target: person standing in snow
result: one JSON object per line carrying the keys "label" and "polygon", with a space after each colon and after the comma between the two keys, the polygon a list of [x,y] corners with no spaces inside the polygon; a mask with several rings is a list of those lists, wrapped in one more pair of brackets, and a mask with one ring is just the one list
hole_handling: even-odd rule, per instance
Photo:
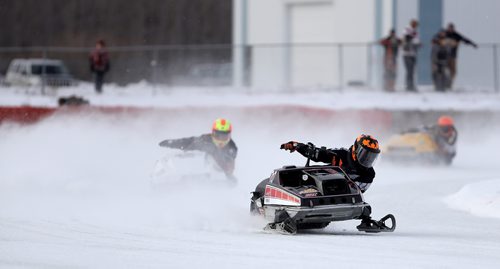
{"label": "person standing in snow", "polygon": [[379,42],[384,48],[385,53],[384,56],[384,89],[391,92],[395,90],[395,85],[397,66],[397,56],[399,47],[403,41],[397,37],[394,29],[392,29],[387,37],[386,37]]}
{"label": "person standing in snow", "polygon": [[432,41],[431,59],[432,69],[432,77],[436,91],[445,91],[450,79],[450,70],[449,66],[450,56],[450,39],[446,38],[446,34],[445,30],[442,30],[436,34]]}
{"label": "person standing in snow", "polygon": [[403,57],[405,65],[406,71],[406,90],[411,91],[417,91],[415,84],[414,78],[417,61],[417,55],[418,49],[421,45],[417,29],[418,25],[418,21],[416,19],[412,19],[409,26],[405,29],[403,39]]}
{"label": "person standing in snow", "polygon": [[105,48],[105,44],[104,40],[99,40],[96,42],[95,49],[91,53],[89,57],[90,69],[94,74],[95,84],[95,89],[97,93],[102,93],[102,87],[104,80],[105,74],[109,71],[110,67],[110,62],[108,53]]}

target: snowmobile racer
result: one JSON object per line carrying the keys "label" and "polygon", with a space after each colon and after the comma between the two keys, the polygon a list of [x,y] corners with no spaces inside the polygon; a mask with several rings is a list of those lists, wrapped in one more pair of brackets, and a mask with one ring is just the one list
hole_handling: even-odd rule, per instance
{"label": "snowmobile racer", "polygon": [[[363,134],[357,137],[353,145],[348,149],[343,148],[337,149],[328,149],[325,147],[316,148],[312,143],[305,144],[294,141],[287,142],[281,145],[281,149],[287,150],[291,152],[297,151],[305,157],[313,161],[326,163],[329,165],[338,166],[343,169],[360,188],[363,193],[369,188],[375,176],[375,171],[373,165],[377,158],[380,152],[378,141],[371,136]],[[374,222],[369,215],[362,217],[362,222],[357,228],[361,230],[373,228]]]}
{"label": "snowmobile racer", "polygon": [[[440,116],[436,123],[432,125],[409,129],[393,137],[388,141],[384,156],[395,161],[404,161],[405,159],[418,160],[435,164],[451,164],[456,154],[456,145],[458,133],[453,120],[450,116]],[[408,154],[404,151],[407,150]]]}
{"label": "snowmobile racer", "polygon": [[221,118],[214,120],[212,128],[212,132],[208,134],[203,134],[199,136],[175,139],[168,139],[158,143],[162,147],[180,149],[186,151],[201,151],[212,157],[216,163],[223,171],[229,179],[234,179],[233,173],[235,166],[235,161],[237,154],[237,148],[235,142],[231,139],[232,125],[228,120]]}
{"label": "snowmobile racer", "polygon": [[428,130],[432,135],[436,143],[439,147],[439,150],[442,155],[446,156],[446,158],[452,159],[456,154],[456,150],[455,146],[457,141],[458,133],[456,128],[455,128],[453,119],[449,116],[442,116],[438,119],[437,124],[428,127]]}

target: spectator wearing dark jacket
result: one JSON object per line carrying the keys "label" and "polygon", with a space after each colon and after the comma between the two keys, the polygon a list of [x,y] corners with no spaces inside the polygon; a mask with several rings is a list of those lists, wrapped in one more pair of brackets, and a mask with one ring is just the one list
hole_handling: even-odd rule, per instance
{"label": "spectator wearing dark jacket", "polygon": [[388,36],[384,38],[379,42],[384,48],[385,53],[384,56],[384,89],[391,92],[395,90],[395,85],[397,65],[397,56],[399,48],[402,42],[396,35],[395,30],[391,30]]}
{"label": "spectator wearing dark jacket", "polygon": [[108,53],[105,48],[105,43],[103,40],[99,40],[96,42],[95,49],[91,53],[89,57],[90,66],[90,70],[94,73],[95,83],[95,89],[97,93],[102,93],[102,87],[104,80],[104,76],[109,70],[110,66],[110,62]]}
{"label": "spectator wearing dark jacket", "polygon": [[477,48],[477,44],[472,41],[464,36],[457,32],[453,23],[449,23],[446,32],[446,36],[451,42],[451,46],[449,63],[450,73],[450,79],[447,88],[451,88],[456,74],[456,62],[458,53],[458,49],[460,42],[464,42],[466,44]]}
{"label": "spectator wearing dark jacket", "polygon": [[450,79],[450,68],[449,63],[451,55],[450,39],[446,37],[446,31],[443,29],[435,35],[432,41],[431,59],[432,69],[432,76],[434,84],[436,91],[445,91]]}

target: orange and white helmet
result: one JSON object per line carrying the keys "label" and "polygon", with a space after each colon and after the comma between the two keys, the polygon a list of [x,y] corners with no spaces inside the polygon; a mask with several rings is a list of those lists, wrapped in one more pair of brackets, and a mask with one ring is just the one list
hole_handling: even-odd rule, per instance
{"label": "orange and white helmet", "polygon": [[361,134],[363,135],[358,136],[354,143],[352,147],[352,156],[354,160],[364,167],[368,168],[372,167],[377,158],[380,153],[379,144],[376,139],[369,135]]}
{"label": "orange and white helmet", "polygon": [[215,144],[219,147],[223,147],[228,144],[231,138],[232,125],[231,124],[228,120],[221,118],[219,118],[214,121],[212,128],[212,139],[214,143]]}
{"label": "orange and white helmet", "polygon": [[437,123],[438,129],[438,134],[441,136],[448,138],[455,136],[456,136],[455,130],[454,123],[453,119],[449,116],[444,115],[439,118]]}

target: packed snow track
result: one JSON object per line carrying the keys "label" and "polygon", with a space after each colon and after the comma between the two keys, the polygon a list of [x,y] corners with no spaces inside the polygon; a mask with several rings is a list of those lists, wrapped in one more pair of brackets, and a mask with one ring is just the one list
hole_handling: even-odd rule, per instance
{"label": "packed snow track", "polygon": [[[360,132],[375,132],[358,124],[325,124],[322,119],[299,113],[247,113],[238,109],[208,112],[199,110],[179,109],[168,113],[123,117],[119,115],[54,115],[38,123],[24,126],[6,122],[0,126],[0,268],[259,268],[327,268],[497,268],[500,261],[500,218],[484,213],[479,216],[470,213],[470,208],[462,207],[472,195],[482,195],[463,186],[499,186],[498,157],[487,158],[500,144],[492,128],[481,130],[466,128],[466,120],[459,122],[458,155],[451,167],[396,166],[380,160],[376,165],[377,174],[375,182],[364,196],[372,206],[374,219],[389,213],[396,215],[398,227],[394,233],[368,234],[356,230],[357,221],[334,223],[323,230],[313,230],[289,236],[264,232],[265,221],[248,215],[250,193],[258,182],[269,175],[273,169],[289,164],[302,165],[306,161],[301,156],[278,150],[280,143],[295,140],[330,146],[348,146]],[[239,148],[236,172],[238,184],[233,187],[172,183],[167,189],[153,190],[149,183],[155,161],[165,155],[165,149],[157,146],[162,139],[196,135],[209,131],[212,119],[224,115],[232,120],[234,128],[233,137]],[[491,203],[499,203],[499,193],[489,192]],[[372,133],[380,138],[382,144],[388,133]]]}

